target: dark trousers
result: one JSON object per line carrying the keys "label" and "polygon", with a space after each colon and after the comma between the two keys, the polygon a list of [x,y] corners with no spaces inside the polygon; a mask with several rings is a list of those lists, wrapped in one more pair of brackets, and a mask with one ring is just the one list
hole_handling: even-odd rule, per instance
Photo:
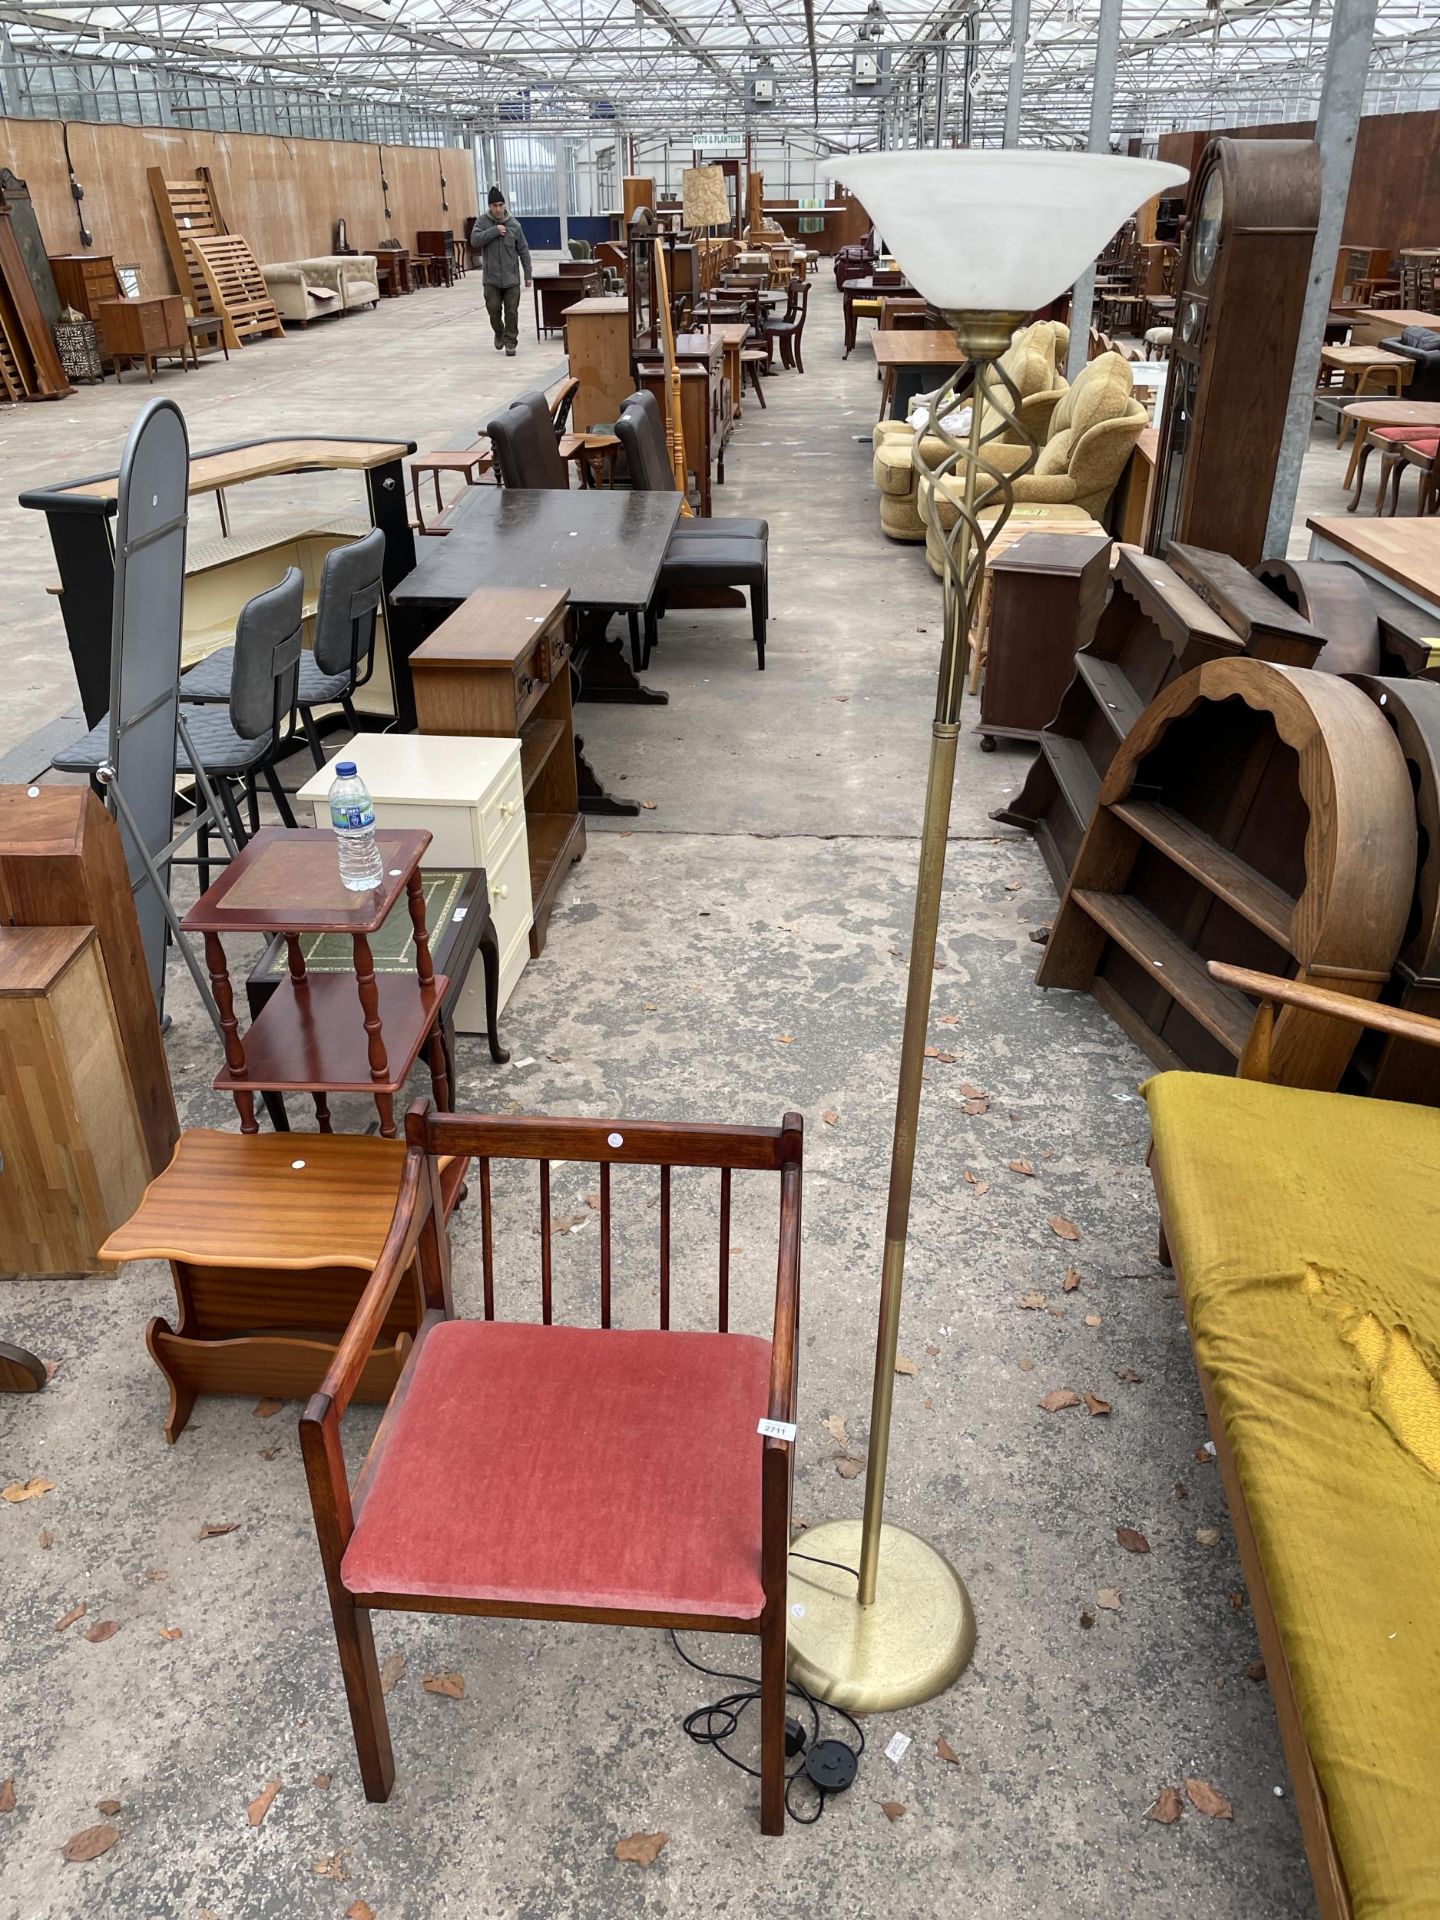
{"label": "dark trousers", "polygon": [[484,288],[484,297],[487,311],[496,341],[509,349],[516,348],[518,341],[518,316],[522,288],[518,285],[503,288],[486,284]]}

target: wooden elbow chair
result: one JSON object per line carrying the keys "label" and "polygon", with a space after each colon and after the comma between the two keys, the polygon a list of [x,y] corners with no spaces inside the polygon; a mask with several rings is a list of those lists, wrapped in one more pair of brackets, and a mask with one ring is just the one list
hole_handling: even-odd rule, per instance
{"label": "wooden elbow chair", "polygon": [[[761,1639],[761,1827],[769,1835],[783,1833],[785,1808],[786,1588],[794,1441],[759,1435],[758,1421],[795,1422],[803,1121],[793,1112],[777,1128],[485,1117],[437,1113],[421,1100],[406,1115],[406,1158],[390,1233],[331,1366],[300,1421],[302,1448],[365,1793],[372,1802],[388,1799],[395,1771],[370,1617],[375,1608],[752,1634]],[[553,1325],[551,1162],[599,1162],[599,1322],[595,1329]],[[774,1326],[768,1340],[729,1331],[730,1211],[734,1171],[779,1174],[780,1208]],[[671,1330],[671,1169],[719,1169],[718,1332]],[[658,1329],[622,1330],[612,1324],[611,1166],[659,1167]],[[541,1323],[497,1320],[491,1162],[539,1162]],[[348,1483],[339,1428],[403,1275],[418,1267],[425,1310],[409,1357],[357,1482]],[[483,1235],[483,1320],[455,1319],[438,1164],[444,1154],[478,1158]]]}
{"label": "wooden elbow chair", "polygon": [[1173,1263],[1294,1793],[1321,1920],[1432,1912],[1440,1876],[1440,1839],[1412,1814],[1413,1782],[1428,1776],[1440,1690],[1440,1628],[1432,1601],[1440,1575],[1440,1314],[1434,1288],[1432,1168],[1440,1158],[1440,1109],[1268,1083],[1276,1010],[1293,1007],[1409,1042],[1440,1047],[1440,1019],[1211,960],[1210,975],[1260,1003],[1237,1077],[1167,1071],[1145,1085],[1153,1132],[1151,1164],[1161,1216],[1161,1259]]}

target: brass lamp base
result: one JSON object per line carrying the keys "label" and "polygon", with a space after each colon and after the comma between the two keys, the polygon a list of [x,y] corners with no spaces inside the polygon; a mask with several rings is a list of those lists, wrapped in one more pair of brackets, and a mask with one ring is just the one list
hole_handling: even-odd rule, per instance
{"label": "brass lamp base", "polygon": [[[791,1553],[788,1580],[789,1676],[818,1699],[856,1712],[878,1712],[919,1704],[945,1691],[961,1674],[973,1654],[976,1630],[970,1597],[963,1582],[947,1560],[917,1534],[887,1523],[881,1527],[875,1604],[859,1606],[854,1577],[841,1569],[858,1567],[863,1523],[842,1519],[806,1530]],[[841,1563],[835,1567],[813,1564],[816,1558]]]}

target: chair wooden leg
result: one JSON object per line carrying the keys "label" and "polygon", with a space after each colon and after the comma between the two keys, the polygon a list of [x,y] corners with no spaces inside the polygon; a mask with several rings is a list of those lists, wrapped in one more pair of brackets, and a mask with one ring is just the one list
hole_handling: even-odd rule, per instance
{"label": "chair wooden leg", "polygon": [[761,1633],[761,1829],[767,1836],[782,1836],[785,1829],[785,1726],[787,1695],[787,1648],[786,1615],[783,1604],[773,1608],[773,1618]]}
{"label": "chair wooden leg", "polygon": [[752,618],[752,629],[757,655],[757,669],[763,672],[765,667],[766,628],[768,611],[766,587],[762,584],[750,588],[750,607]]}
{"label": "chair wooden leg", "polygon": [[369,1610],[356,1607],[348,1596],[332,1597],[332,1612],[365,1797],[372,1802],[387,1801],[394,1783],[394,1761]]}

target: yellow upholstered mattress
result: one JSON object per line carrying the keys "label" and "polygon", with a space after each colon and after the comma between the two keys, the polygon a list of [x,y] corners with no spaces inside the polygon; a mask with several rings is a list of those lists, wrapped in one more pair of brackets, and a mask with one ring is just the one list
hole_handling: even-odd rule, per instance
{"label": "yellow upholstered mattress", "polygon": [[1440,1111],[1176,1071],[1153,1078],[1146,1088],[1173,1255],[1186,1295],[1198,1356],[1210,1378],[1237,1466],[1357,1920],[1434,1920],[1440,1913],[1440,1820],[1432,1804],[1440,1765]]}

